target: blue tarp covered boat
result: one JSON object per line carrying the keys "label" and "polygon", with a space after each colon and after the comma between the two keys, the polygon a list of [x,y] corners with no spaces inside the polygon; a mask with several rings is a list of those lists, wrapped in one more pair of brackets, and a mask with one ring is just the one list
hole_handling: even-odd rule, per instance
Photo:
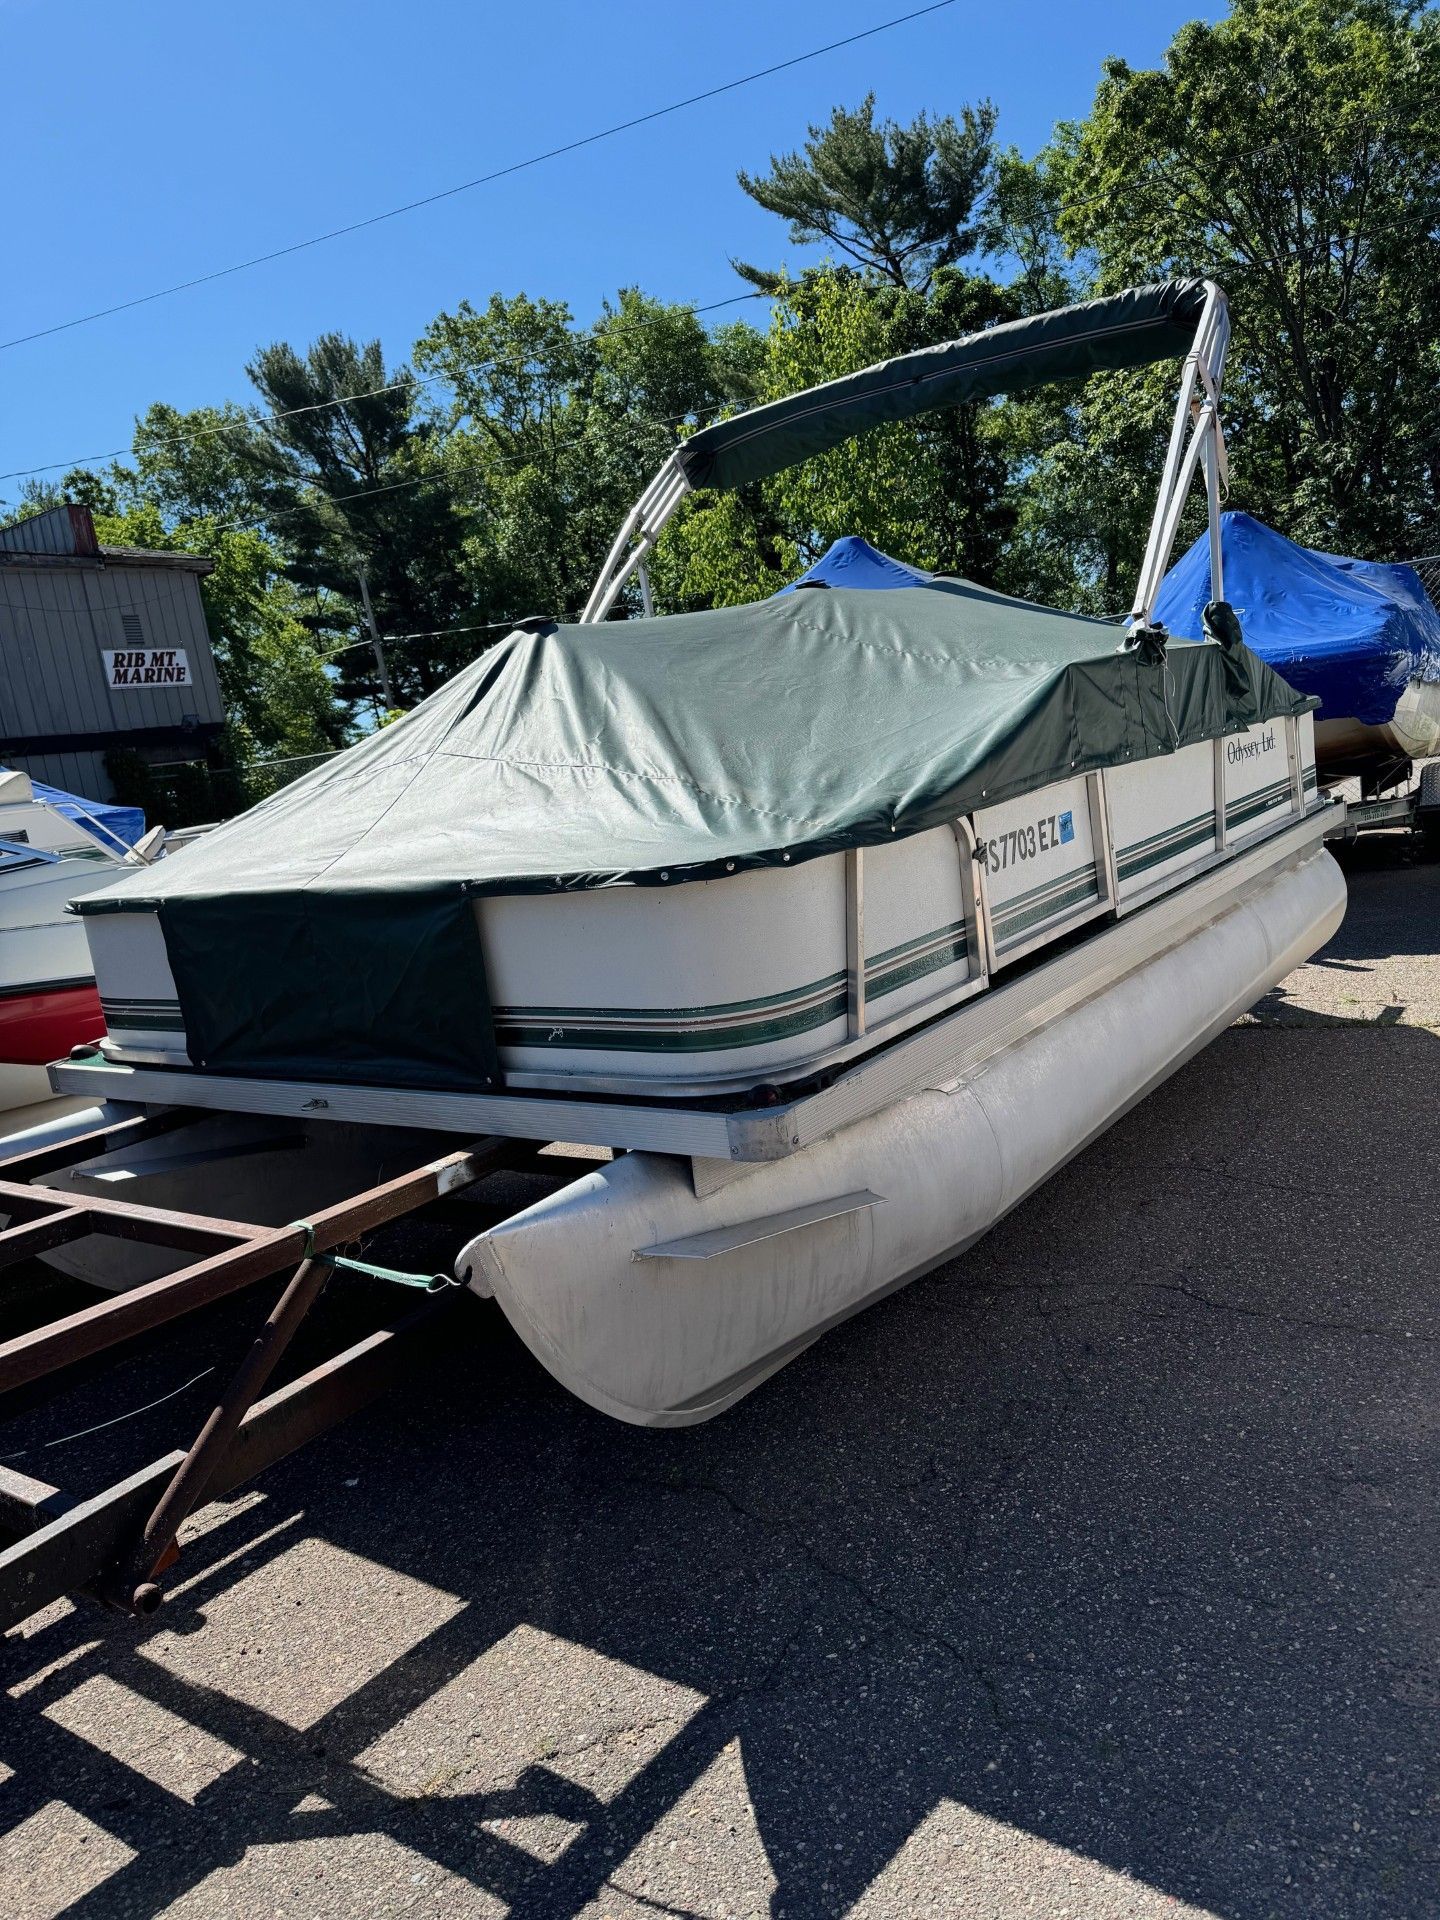
{"label": "blue tarp covered boat", "polygon": [[118,843],[121,848],[132,848],[145,832],[145,815],[139,808],[82,798],[32,778],[32,788],[35,799],[54,808],[65,817],[84,827],[113,848]]}
{"label": "blue tarp covered boat", "polygon": [[[1440,753],[1440,619],[1413,567],[1356,560],[1303,548],[1244,512],[1228,512],[1221,519],[1224,597],[1240,616],[1246,643],[1295,688],[1318,697],[1317,752],[1322,765],[1399,755],[1416,758]],[[1156,600],[1155,617],[1179,638],[1200,638],[1202,609],[1211,596],[1208,538],[1202,535],[1170,570]]]}

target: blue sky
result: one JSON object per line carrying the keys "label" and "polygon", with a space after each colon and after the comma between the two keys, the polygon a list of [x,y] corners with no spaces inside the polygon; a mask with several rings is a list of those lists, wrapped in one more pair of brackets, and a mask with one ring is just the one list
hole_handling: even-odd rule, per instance
{"label": "blue sky", "polygon": [[[0,282],[0,340],[53,324],[410,200],[907,11],[906,0],[728,0],[722,7],[536,0],[524,7],[439,0],[250,0],[245,7],[3,0],[7,271]],[[326,327],[380,339],[397,359],[435,312],[500,290],[563,297],[584,320],[621,284],[637,283],[657,296],[706,304],[737,292],[730,255],[778,263],[787,253],[783,227],[739,192],[734,172],[800,143],[808,123],[874,89],[882,113],[900,119],[990,96],[1000,109],[999,138],[1033,152],[1057,119],[1085,111],[1106,53],[1152,65],[1182,20],[1223,9],[1168,0],[1024,0],[1005,6],[962,0],[953,7],[614,140],[287,259],[0,354],[0,471],[99,454],[128,443],[135,415],[156,398],[184,407],[251,397],[242,366],[257,345],[284,338],[301,347]]]}

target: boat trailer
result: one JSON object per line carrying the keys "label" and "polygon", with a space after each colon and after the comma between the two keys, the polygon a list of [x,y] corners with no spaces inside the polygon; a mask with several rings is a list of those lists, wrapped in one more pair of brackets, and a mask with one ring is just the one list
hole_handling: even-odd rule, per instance
{"label": "boat trailer", "polygon": [[[28,1387],[60,1386],[79,1364],[289,1270],[290,1277],[188,1450],[169,1453],[83,1499],[0,1462],[0,1633],[62,1596],[83,1596],[132,1615],[152,1613],[164,1597],[159,1577],[178,1559],[177,1532],[196,1509],[232,1491],[377,1397],[427,1348],[456,1305],[460,1289],[436,1276],[414,1308],[270,1392],[269,1381],[342,1257],[336,1253],[381,1226],[443,1202],[499,1170],[535,1170],[536,1146],[487,1138],[315,1212],[309,1221],[276,1227],[65,1193],[27,1182],[103,1152],[177,1130],[198,1117],[188,1108],[137,1113],[59,1142],[6,1154],[0,1140],[0,1210],[10,1221],[0,1235],[0,1271],[92,1234],[194,1254],[191,1264],[0,1342],[0,1414]],[[425,1281],[380,1269],[381,1277]]]}

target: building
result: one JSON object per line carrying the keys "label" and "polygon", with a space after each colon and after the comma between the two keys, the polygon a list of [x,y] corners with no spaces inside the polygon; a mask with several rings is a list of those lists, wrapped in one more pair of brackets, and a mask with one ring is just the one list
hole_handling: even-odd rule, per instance
{"label": "building", "polygon": [[152,767],[203,759],[224,725],[224,709],[199,585],[214,563],[201,556],[98,545],[90,509],[69,504],[0,529],[0,763],[93,798],[117,798],[106,755],[129,748]]}

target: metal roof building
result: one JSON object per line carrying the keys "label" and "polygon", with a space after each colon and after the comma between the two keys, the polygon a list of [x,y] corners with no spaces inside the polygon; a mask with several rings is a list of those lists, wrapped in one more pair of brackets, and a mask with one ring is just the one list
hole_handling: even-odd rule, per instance
{"label": "metal roof building", "polygon": [[225,713],[200,591],[200,581],[214,567],[202,556],[98,545],[90,509],[67,504],[0,529],[0,763],[98,799],[115,797],[105,755],[115,748],[133,749],[152,765],[200,759],[223,726]]}

